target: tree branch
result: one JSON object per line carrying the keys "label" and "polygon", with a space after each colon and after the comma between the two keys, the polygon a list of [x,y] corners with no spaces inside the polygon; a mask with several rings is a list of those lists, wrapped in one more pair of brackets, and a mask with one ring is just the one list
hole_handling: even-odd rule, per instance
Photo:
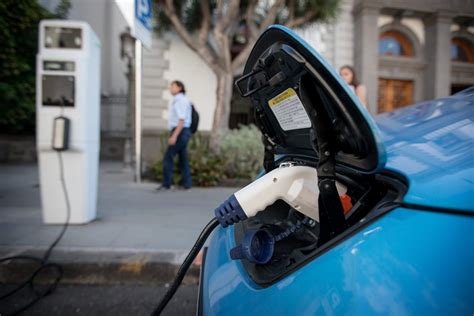
{"label": "tree branch", "polygon": [[217,45],[218,53],[218,55],[222,58],[219,58],[219,62],[221,67],[226,71],[230,71],[231,63],[231,61],[229,39],[228,35],[223,32],[218,28],[214,28],[214,30],[213,34]]}
{"label": "tree branch", "polygon": [[224,31],[238,18],[240,5],[240,0],[230,0],[232,1],[228,4],[228,8],[227,11],[225,15],[223,15],[222,24],[221,23],[223,32]]}
{"label": "tree branch", "polygon": [[224,1],[222,0],[217,0],[217,12],[222,13],[223,11]]}
{"label": "tree branch", "polygon": [[307,12],[304,16],[294,19],[288,21],[288,22],[284,25],[290,28],[295,28],[300,26],[308,22],[313,19],[316,15],[317,14],[316,11],[312,10],[312,11]]}
{"label": "tree branch", "polygon": [[177,14],[176,13],[172,0],[165,0],[162,7],[165,13],[170,20],[174,27],[177,32],[180,36],[185,42],[192,50],[197,51],[197,48],[189,33],[181,22]]}
{"label": "tree branch", "polygon": [[234,75],[238,68],[240,68],[247,59],[250,53],[251,52],[256,41],[256,39],[251,39],[247,44],[243,50],[236,56],[232,62],[231,68]]}
{"label": "tree branch", "polygon": [[[268,12],[265,18],[258,29],[257,29],[256,25],[254,30],[251,29],[251,33],[252,35],[244,49],[236,56],[232,62],[231,67],[233,74],[237,71],[247,59],[249,55],[252,50],[258,36],[260,34],[270,25],[274,22],[279,11],[282,7],[285,1],[283,0],[276,0]],[[247,23],[251,22],[249,27],[253,27],[252,26],[252,16],[254,12],[255,1],[251,1],[247,10],[246,15],[246,19]]]}
{"label": "tree branch", "polygon": [[261,34],[268,26],[275,22],[277,15],[279,11],[282,7],[285,1],[283,0],[276,0],[273,4],[269,11],[268,10],[267,15],[260,25],[259,29]]}
{"label": "tree branch", "polygon": [[254,20],[253,21],[253,16],[256,4],[256,0],[250,0],[248,4],[245,16],[246,24],[249,29],[251,38],[256,39],[257,38],[259,34],[257,26]]}
{"label": "tree branch", "polygon": [[294,18],[294,14],[295,10],[294,6],[295,6],[294,0],[289,0],[288,7],[289,13],[288,17],[288,21],[292,21]]}
{"label": "tree branch", "polygon": [[[252,50],[259,32],[262,33],[266,28],[274,22],[279,11],[285,2],[283,1],[276,0],[268,12],[266,17],[261,24],[259,30],[255,27],[252,31],[252,19],[254,7],[251,8],[252,4],[255,5],[254,1],[250,1],[246,14],[246,22],[250,29],[252,35],[249,41],[246,46],[232,62],[232,70],[234,74],[242,65],[246,60],[248,56]],[[285,25],[291,28],[297,27],[302,25],[313,19],[316,15],[316,11],[313,10],[308,12],[303,16],[295,19],[294,16],[294,6],[295,4],[293,0],[290,0],[289,5],[289,20]]]}
{"label": "tree branch", "polygon": [[207,39],[210,27],[211,17],[209,1],[207,0],[202,0],[200,1],[200,5],[202,16],[202,20],[201,27],[199,33],[199,44],[200,46],[204,46],[207,41]]}
{"label": "tree branch", "polygon": [[232,0],[229,6],[227,11],[228,15],[224,15],[224,5],[221,0],[217,2],[217,19],[214,27],[213,34],[219,49],[219,55],[223,57],[218,60],[223,68],[227,71],[231,71],[230,38],[231,32],[226,32],[226,28],[228,28],[237,17],[239,10],[240,0]]}
{"label": "tree branch", "polygon": [[193,39],[180,20],[175,10],[172,0],[166,0],[163,4],[162,8],[167,16],[170,20],[174,27],[176,31],[183,41],[204,60],[215,73],[223,70],[218,67],[215,59],[212,54],[208,49],[207,45],[201,45],[197,46]]}

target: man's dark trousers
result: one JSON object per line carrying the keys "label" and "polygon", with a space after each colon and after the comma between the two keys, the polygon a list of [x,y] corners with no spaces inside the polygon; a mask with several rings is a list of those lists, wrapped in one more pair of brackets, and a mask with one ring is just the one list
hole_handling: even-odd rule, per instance
{"label": "man's dark trousers", "polygon": [[181,172],[182,180],[181,184],[182,184],[184,188],[191,188],[192,182],[188,158],[187,145],[191,136],[191,132],[189,128],[183,128],[176,141],[175,145],[169,145],[163,159],[163,186],[168,188],[172,185],[173,169],[174,164],[173,162],[174,158],[178,153],[179,157],[179,167]]}

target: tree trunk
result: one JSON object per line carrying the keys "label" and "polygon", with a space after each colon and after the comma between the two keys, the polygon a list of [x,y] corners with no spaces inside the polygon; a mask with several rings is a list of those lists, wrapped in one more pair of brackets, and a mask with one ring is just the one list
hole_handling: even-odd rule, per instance
{"label": "tree trunk", "polygon": [[213,127],[213,131],[218,131],[227,130],[228,128],[230,113],[230,106],[233,90],[233,86],[234,78],[232,73],[225,73],[224,72],[216,74],[217,79],[216,100],[216,106],[214,114]]}

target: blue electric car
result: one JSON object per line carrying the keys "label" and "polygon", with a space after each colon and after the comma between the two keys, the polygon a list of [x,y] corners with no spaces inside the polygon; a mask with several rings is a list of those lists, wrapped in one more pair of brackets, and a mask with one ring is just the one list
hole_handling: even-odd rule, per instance
{"label": "blue electric car", "polygon": [[[267,173],[283,164],[301,165],[316,168],[319,180],[319,221],[304,220],[304,216],[279,199],[256,216],[226,228],[218,227],[211,237],[204,260],[199,299],[199,313],[205,315],[362,315],[382,314],[403,315],[472,315],[474,311],[474,87],[447,98],[421,103],[372,118],[354,94],[317,52],[293,32],[281,26],[272,26],[259,38],[246,64],[243,76],[237,83],[242,95],[250,98],[265,145],[264,167]],[[265,263],[244,259],[233,260],[230,254],[232,249],[245,242],[246,232],[262,230],[281,237],[275,242],[271,259]],[[334,189],[335,181],[347,187],[344,204]]]}

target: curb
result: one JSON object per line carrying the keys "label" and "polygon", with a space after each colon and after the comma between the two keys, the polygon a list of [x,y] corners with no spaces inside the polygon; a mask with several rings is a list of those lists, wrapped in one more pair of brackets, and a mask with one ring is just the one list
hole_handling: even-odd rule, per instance
{"label": "curb", "polygon": [[[60,264],[63,268],[64,273],[60,283],[65,284],[98,285],[111,285],[126,284],[167,286],[174,278],[187,253],[183,251],[158,251],[123,249],[67,249],[57,247],[52,253],[50,261]],[[24,260],[15,260],[0,264],[0,283],[16,284],[24,281],[38,267],[37,263]],[[0,252],[0,258],[19,255],[42,257],[47,249],[8,249],[2,248]],[[200,271],[198,266],[193,265],[184,277],[183,284],[198,284]],[[53,271],[43,270],[35,279],[35,283],[41,284],[48,283],[54,276]]]}

